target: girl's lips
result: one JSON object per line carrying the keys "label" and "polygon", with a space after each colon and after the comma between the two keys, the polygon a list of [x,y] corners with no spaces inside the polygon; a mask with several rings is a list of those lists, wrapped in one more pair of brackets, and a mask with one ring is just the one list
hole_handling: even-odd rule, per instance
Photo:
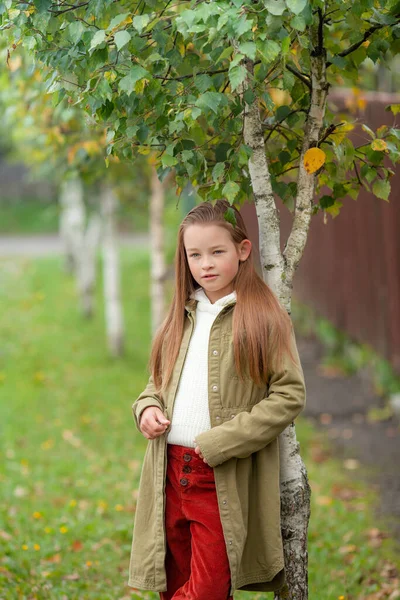
{"label": "girl's lips", "polygon": [[218,275],[206,275],[208,276],[203,276],[204,279],[213,279]]}

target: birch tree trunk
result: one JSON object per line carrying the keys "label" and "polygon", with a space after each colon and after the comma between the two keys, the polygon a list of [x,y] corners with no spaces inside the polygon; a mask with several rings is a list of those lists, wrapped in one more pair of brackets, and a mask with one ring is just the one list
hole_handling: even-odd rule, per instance
{"label": "birch tree trunk", "polygon": [[101,207],[103,219],[103,237],[102,241],[103,261],[104,297],[107,340],[108,345],[111,355],[115,357],[122,355],[124,350],[124,325],[120,286],[120,274],[116,233],[115,215],[118,204],[117,199],[112,189],[108,184],[103,184],[101,191]]}
{"label": "birch tree trunk", "polygon": [[76,269],[76,248],[79,244],[80,239],[85,225],[85,209],[83,201],[83,191],[82,184],[79,178],[66,179],[61,185],[59,200],[61,211],[59,225],[59,230],[64,244],[65,252],[65,265],[66,269],[69,273],[73,273]]}
{"label": "birch tree trunk", "polygon": [[76,248],[77,255],[75,260],[76,264],[77,284],[83,315],[89,318],[94,314],[94,298],[96,278],[96,255],[101,232],[101,220],[99,214],[93,214],[89,219],[87,226],[82,232],[80,243]]}
{"label": "birch tree trunk", "polygon": [[[315,182],[315,176],[307,173],[304,167],[303,158],[305,153],[309,148],[317,145],[322,130],[328,89],[326,78],[326,58],[322,37],[322,27],[317,27],[311,32],[314,49],[311,61],[310,89],[311,93],[310,108],[307,116],[297,184],[298,190],[293,226],[283,253],[280,249],[280,231],[279,214],[275,204],[266,154],[263,131],[257,98],[251,105],[245,105],[244,126],[244,141],[253,151],[249,161],[249,168],[259,227],[261,263],[264,279],[290,315],[293,277],[304,250],[310,224]],[[296,438],[295,427],[293,423],[279,436],[280,464],[281,521],[287,583],[281,591],[275,594],[275,600],[308,600],[308,564],[307,533],[310,514],[310,503],[311,491],[305,466],[299,453],[299,445]],[[252,75],[254,65],[252,61],[246,60],[247,71]]]}
{"label": "birch tree trunk", "polygon": [[165,282],[166,269],[164,255],[164,233],[163,220],[165,193],[164,192],[164,184],[159,181],[156,169],[152,165],[151,184],[150,215],[150,236],[151,258],[151,327],[153,336],[164,318]]}
{"label": "birch tree trunk", "polygon": [[77,177],[63,182],[60,197],[61,212],[60,223],[60,232],[64,241],[66,252],[66,261],[67,269],[75,273],[79,300],[83,314],[87,319],[93,315],[94,309],[95,265],[95,257],[101,229],[101,223],[98,215],[92,215],[86,227],[86,210],[84,202],[84,193],[81,180]]}

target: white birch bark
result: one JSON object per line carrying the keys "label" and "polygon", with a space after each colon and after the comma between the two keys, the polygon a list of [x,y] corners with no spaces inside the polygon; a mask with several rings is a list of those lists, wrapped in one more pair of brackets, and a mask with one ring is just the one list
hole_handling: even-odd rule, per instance
{"label": "white birch bark", "polygon": [[96,277],[96,255],[101,232],[101,220],[99,214],[93,214],[89,219],[86,229],[82,231],[80,245],[76,247],[77,255],[75,259],[78,291],[83,314],[87,317],[91,317],[94,312],[94,300]]}
{"label": "white birch bark", "polygon": [[166,268],[164,254],[164,232],[163,223],[164,201],[165,197],[164,190],[164,184],[159,181],[155,167],[152,165],[151,184],[150,215],[150,237],[151,259],[151,326],[153,338],[164,317],[165,299],[165,280]]}
{"label": "white birch bark", "polygon": [[94,214],[86,227],[86,210],[84,202],[84,192],[81,180],[77,177],[62,182],[60,198],[61,211],[60,222],[60,232],[63,238],[67,255],[66,259],[67,269],[74,272],[81,309],[84,316],[88,318],[93,315],[94,309],[95,265],[95,258],[101,227],[100,218]]}
{"label": "white birch bark", "polygon": [[79,178],[66,179],[61,185],[59,198],[59,202],[61,210],[60,214],[59,229],[64,244],[66,260],[65,265],[67,271],[71,273],[75,271],[76,248],[81,238],[82,232],[85,226],[85,209],[83,199],[83,191],[82,184]]}
{"label": "white birch bark", "polygon": [[[298,192],[293,227],[283,254],[280,250],[280,231],[279,216],[275,203],[272,190],[259,109],[257,99],[250,105],[245,104],[244,125],[244,140],[253,152],[249,160],[249,170],[257,213],[259,228],[261,262],[264,279],[290,315],[293,277],[305,247],[311,216],[312,200],[314,192],[315,175],[308,175],[304,168],[303,157],[309,147],[317,145],[322,128],[328,87],[325,70],[326,58],[321,47],[319,53],[315,52],[311,60],[311,99],[310,110],[307,118],[298,178]],[[281,521],[287,584],[280,592],[275,594],[274,600],[308,600],[308,566],[307,533],[310,514],[310,503],[311,491],[305,466],[299,452],[299,445],[296,438],[295,427],[293,423],[279,436],[280,463]],[[314,33],[313,43],[315,48],[320,42],[317,29]],[[253,63],[246,60],[246,66],[249,73],[253,74]]]}
{"label": "white birch bark", "polygon": [[116,232],[115,214],[118,204],[115,194],[109,185],[103,184],[101,191],[101,207],[103,219],[103,237],[102,241],[104,292],[105,315],[107,339],[109,349],[112,356],[119,356],[123,354],[124,346],[124,325],[120,286],[120,277],[119,262]]}

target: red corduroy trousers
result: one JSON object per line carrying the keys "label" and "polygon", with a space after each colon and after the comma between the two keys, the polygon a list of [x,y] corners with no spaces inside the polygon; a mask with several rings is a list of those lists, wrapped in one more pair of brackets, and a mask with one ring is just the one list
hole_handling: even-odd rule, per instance
{"label": "red corduroy trousers", "polygon": [[229,594],[231,585],[229,564],[219,512],[213,468],[206,464],[195,452],[193,448],[168,444],[167,450],[166,500],[165,519],[167,550],[165,566],[167,577],[167,592],[160,593],[161,600],[234,600]]}

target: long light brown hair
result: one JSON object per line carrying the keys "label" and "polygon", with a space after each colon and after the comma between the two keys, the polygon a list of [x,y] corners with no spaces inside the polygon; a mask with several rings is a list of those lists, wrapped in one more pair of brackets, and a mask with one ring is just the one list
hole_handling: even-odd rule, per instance
{"label": "long light brown hair", "polygon": [[[239,376],[243,376],[244,365],[248,366],[250,376],[258,386],[265,384],[272,369],[281,368],[283,357],[287,354],[295,361],[290,345],[291,327],[291,319],[274,294],[257,273],[254,267],[252,251],[249,257],[239,264],[238,272],[233,281],[233,285],[237,298],[232,319],[235,366]],[[207,201],[193,208],[183,220],[179,228],[175,261],[175,291],[169,311],[154,340],[150,358],[150,370],[158,392],[164,392],[170,381],[179,351],[183,335],[185,316],[185,306],[190,300],[190,296],[199,286],[190,272],[184,245],[184,233],[188,226],[195,224],[207,225],[215,224],[229,231],[232,240],[237,247],[243,240],[248,239],[246,228],[240,212],[233,206],[237,224],[233,225],[223,217],[230,206],[228,200],[217,200],[215,205]]]}

